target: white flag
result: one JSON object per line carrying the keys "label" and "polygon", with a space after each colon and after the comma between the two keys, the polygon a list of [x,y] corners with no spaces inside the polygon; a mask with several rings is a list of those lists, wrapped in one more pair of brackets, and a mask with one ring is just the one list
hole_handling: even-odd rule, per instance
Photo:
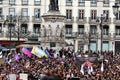
{"label": "white flag", "polygon": [[84,68],[83,67],[85,66],[81,65],[81,70],[79,71],[83,74],[81,75],[84,75]]}
{"label": "white flag", "polygon": [[104,70],[104,66],[102,61],[101,66],[101,72],[105,71]]}
{"label": "white flag", "polygon": [[88,73],[90,76],[92,71],[91,70],[91,66],[89,67],[88,65]]}
{"label": "white flag", "polygon": [[0,58],[2,58],[3,57],[2,52],[1,50],[0,52]]}

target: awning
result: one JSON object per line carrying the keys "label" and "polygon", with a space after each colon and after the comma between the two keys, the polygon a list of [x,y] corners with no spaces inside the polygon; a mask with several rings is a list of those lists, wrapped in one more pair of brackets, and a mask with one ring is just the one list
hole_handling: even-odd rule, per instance
{"label": "awning", "polygon": [[40,46],[40,45],[28,44],[22,44],[15,47],[18,48],[23,48],[24,46],[28,48],[33,48],[33,46]]}

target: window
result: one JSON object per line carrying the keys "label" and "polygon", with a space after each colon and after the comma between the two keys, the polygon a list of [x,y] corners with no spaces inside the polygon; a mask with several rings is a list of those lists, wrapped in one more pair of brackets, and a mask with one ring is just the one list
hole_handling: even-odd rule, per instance
{"label": "window", "polygon": [[80,10],[79,9],[78,14],[79,19],[84,19],[84,13],[85,15],[84,10]]}
{"label": "window", "polygon": [[68,19],[72,19],[72,10],[66,10],[66,18]]}
{"label": "window", "polygon": [[34,33],[39,34],[40,34],[40,24],[34,24],[34,29],[33,27]]}
{"label": "window", "polygon": [[103,26],[103,35],[108,35],[109,33],[109,26]]}
{"label": "window", "polygon": [[96,19],[97,15],[97,10],[91,10],[91,18],[92,20]]}
{"label": "window", "polygon": [[90,31],[91,35],[93,35],[97,33],[97,29],[96,25],[90,25]]}
{"label": "window", "polygon": [[115,32],[117,33],[115,34],[120,36],[120,26],[116,26]]}
{"label": "window", "polygon": [[67,36],[71,36],[72,34],[72,25],[66,25],[65,30],[66,28],[66,34]]}
{"label": "window", "polygon": [[0,8],[0,19],[2,19],[2,8]]}
{"label": "window", "polygon": [[28,0],[22,0],[22,5],[28,5]]}
{"label": "window", "polygon": [[84,33],[84,25],[78,25],[78,35],[83,35]]}
{"label": "window", "polygon": [[34,0],[34,5],[40,5],[41,4],[41,0]]}
{"label": "window", "polygon": [[97,5],[97,1],[95,0],[91,0],[91,6],[96,6]]}
{"label": "window", "polygon": [[85,6],[85,0],[78,0],[78,6]]}
{"label": "window", "polygon": [[72,0],[66,0],[66,6],[72,6]]}
{"label": "window", "polygon": [[35,8],[34,11],[35,20],[36,19],[40,19],[40,9],[39,8]]}
{"label": "window", "polygon": [[120,0],[116,0],[114,1],[120,4]]}
{"label": "window", "polygon": [[15,16],[15,8],[9,8],[9,14],[13,16]]}
{"label": "window", "polygon": [[118,11],[118,13],[116,15],[116,20],[120,20],[120,11]]}
{"label": "window", "polygon": [[27,32],[28,25],[26,24],[21,24],[21,28],[22,34],[26,34],[28,31]]}
{"label": "window", "polygon": [[109,6],[109,0],[103,0],[103,6]]}
{"label": "window", "polygon": [[2,4],[2,1],[4,0],[0,0],[0,4]]}
{"label": "window", "polygon": [[110,19],[109,18],[109,10],[103,10],[103,14],[107,15],[106,16],[106,20]]}
{"label": "window", "polygon": [[[10,36],[14,36],[15,26],[16,25],[10,24],[8,26],[8,33]],[[9,34],[10,33],[12,34]]]}
{"label": "window", "polygon": [[26,20],[28,16],[28,8],[22,8],[22,19],[25,19]]}
{"label": "window", "polygon": [[16,4],[15,3],[15,0],[9,0],[9,4],[12,5]]}

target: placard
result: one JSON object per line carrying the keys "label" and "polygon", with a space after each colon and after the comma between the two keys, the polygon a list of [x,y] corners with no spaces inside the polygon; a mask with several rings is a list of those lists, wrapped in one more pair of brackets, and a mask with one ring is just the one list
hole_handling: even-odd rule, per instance
{"label": "placard", "polygon": [[18,79],[23,80],[28,80],[28,74],[20,73],[20,78]]}
{"label": "placard", "polygon": [[9,74],[8,78],[10,79],[8,80],[16,80],[16,75],[14,74]]}

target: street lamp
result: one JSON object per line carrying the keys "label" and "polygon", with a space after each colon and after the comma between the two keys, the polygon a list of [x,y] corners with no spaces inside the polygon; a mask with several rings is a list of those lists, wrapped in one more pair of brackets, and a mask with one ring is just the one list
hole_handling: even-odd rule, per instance
{"label": "street lamp", "polygon": [[98,19],[97,20],[96,22],[99,22],[100,29],[101,31],[100,32],[101,38],[100,36],[101,46],[100,44],[101,48],[100,51],[102,55],[102,50],[103,52],[102,48],[103,50],[103,44],[102,46],[103,42],[103,23],[106,19],[106,15],[104,13],[100,15],[102,16]]}
{"label": "street lamp", "polygon": [[119,8],[118,2],[114,2],[116,3],[112,6],[113,8],[113,13],[116,17],[117,16]]}

